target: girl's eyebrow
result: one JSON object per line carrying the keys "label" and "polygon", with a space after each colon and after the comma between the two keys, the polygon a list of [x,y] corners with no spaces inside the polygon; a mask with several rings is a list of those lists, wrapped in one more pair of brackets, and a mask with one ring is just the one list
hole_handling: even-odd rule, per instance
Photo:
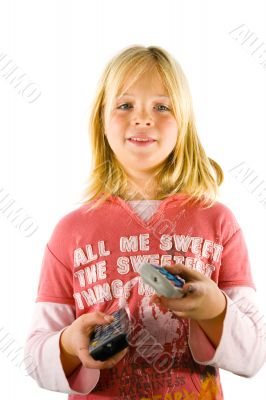
{"label": "girl's eyebrow", "polygon": [[[129,93],[125,93],[123,94],[122,94],[119,96],[116,97],[119,98],[126,96],[134,97],[134,95]],[[154,95],[156,96],[152,96],[152,98],[159,98],[157,97],[165,98],[169,98],[169,96],[163,95]]]}

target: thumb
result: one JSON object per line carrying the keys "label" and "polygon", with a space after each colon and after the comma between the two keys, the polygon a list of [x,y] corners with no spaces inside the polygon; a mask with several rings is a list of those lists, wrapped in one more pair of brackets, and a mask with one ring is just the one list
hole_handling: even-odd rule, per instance
{"label": "thumb", "polygon": [[195,293],[196,289],[196,285],[194,284],[188,283],[184,285],[182,289],[182,291],[185,295],[189,295]]}
{"label": "thumb", "polygon": [[202,291],[202,286],[200,282],[187,282],[189,283],[185,283],[182,289],[182,291],[185,295],[200,294]]}
{"label": "thumb", "polygon": [[114,317],[112,315],[106,314],[103,312],[98,311],[94,311],[84,314],[83,314],[82,318],[87,326],[91,327],[95,327],[97,325],[101,325],[108,324],[114,321]]}

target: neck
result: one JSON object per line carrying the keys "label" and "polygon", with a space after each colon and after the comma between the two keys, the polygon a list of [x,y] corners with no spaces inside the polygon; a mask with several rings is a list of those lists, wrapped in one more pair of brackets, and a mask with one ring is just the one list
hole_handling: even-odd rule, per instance
{"label": "neck", "polygon": [[144,181],[143,185],[137,184],[133,182],[131,182],[129,186],[129,192],[128,190],[129,200],[152,200],[157,198],[157,190],[153,189],[155,188],[151,188],[147,189],[145,186],[145,182]]}
{"label": "neck", "polygon": [[157,198],[158,186],[155,181],[154,175],[153,175],[152,171],[139,171],[133,170],[127,169],[125,170],[128,178],[128,192],[129,200],[151,200]]}

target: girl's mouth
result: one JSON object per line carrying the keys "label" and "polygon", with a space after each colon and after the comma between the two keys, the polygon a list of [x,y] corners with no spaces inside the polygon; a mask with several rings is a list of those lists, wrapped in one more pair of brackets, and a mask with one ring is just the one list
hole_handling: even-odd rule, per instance
{"label": "girl's mouth", "polygon": [[138,146],[142,146],[142,147],[151,145],[152,144],[157,141],[152,139],[146,140],[136,140],[129,138],[131,139],[127,139],[127,141],[128,141],[134,145]]}

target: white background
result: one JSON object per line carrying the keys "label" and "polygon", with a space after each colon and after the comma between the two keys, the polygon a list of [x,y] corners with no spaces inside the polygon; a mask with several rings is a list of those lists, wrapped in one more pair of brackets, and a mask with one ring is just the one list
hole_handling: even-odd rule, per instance
{"label": "white background", "polygon": [[[38,1],[34,0],[3,0],[0,4],[0,53],[6,54],[39,88],[41,95],[34,103],[28,102],[4,77],[0,76],[1,137],[0,156],[0,190],[16,202],[17,208],[23,208],[36,222],[38,229],[32,236],[26,237],[1,210],[0,217],[1,255],[1,290],[0,337],[5,330],[13,339],[17,349],[23,346],[31,321],[44,248],[56,223],[63,215],[77,207],[90,166],[90,152],[87,127],[90,106],[100,74],[110,57],[124,47],[135,44],[161,46],[173,54],[182,66],[190,83],[199,133],[207,154],[221,165],[225,174],[225,182],[222,186],[220,200],[233,210],[244,233],[249,251],[253,275],[257,288],[259,305],[264,315],[266,308],[265,283],[265,240],[266,208],[247,184],[229,170],[242,163],[253,172],[258,182],[266,179],[265,151],[266,147],[265,130],[266,71],[249,48],[233,37],[231,31],[243,24],[258,38],[256,43],[266,42],[266,2],[257,0],[248,1],[136,0],[130,2],[110,0],[85,1],[55,0]],[[0,350],[1,398],[12,400],[21,398],[53,400],[67,398],[67,394],[56,393],[42,389],[16,365],[7,354]],[[222,383],[226,400],[256,398],[265,391],[265,365],[256,376],[249,380],[221,370]]]}

